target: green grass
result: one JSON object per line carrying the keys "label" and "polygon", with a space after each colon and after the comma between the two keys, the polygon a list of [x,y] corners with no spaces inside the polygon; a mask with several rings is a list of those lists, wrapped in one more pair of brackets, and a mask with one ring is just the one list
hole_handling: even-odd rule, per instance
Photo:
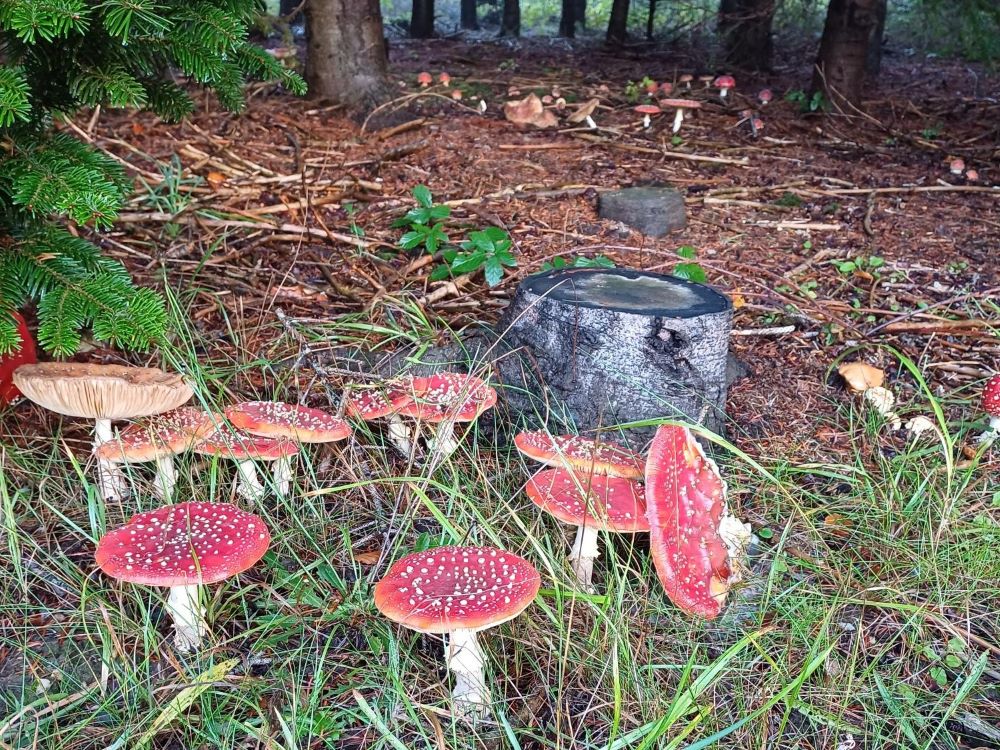
{"label": "green grass", "polygon": [[[135,469],[136,499],[103,508],[89,482],[87,425],[22,407],[2,418],[0,487],[0,747],[53,748],[212,748],[619,748],[836,746],[850,734],[865,748],[957,747],[946,720],[958,710],[996,719],[996,646],[1000,605],[1000,497],[983,466],[953,467],[950,456],[968,410],[964,393],[934,402],[916,367],[904,362],[903,373],[914,385],[913,409],[938,416],[949,434],[949,460],[940,442],[891,440],[860,403],[841,402],[827,428],[844,433],[838,449],[810,446],[808,464],[756,453],[753,441],[738,434],[716,447],[735,512],[768,531],[743,592],[756,591],[757,605],[717,623],[693,623],[668,603],[659,587],[642,538],[602,540],[597,596],[578,593],[565,560],[571,530],[539,515],[520,490],[534,466],[471,429],[457,454],[432,470],[391,453],[378,427],[358,426],[355,440],[333,449],[306,450],[298,463],[295,492],[284,502],[269,496],[252,505],[272,528],[272,549],[254,569],[227,583],[208,587],[211,630],[208,647],[198,655],[180,657],[172,649],[162,590],[114,583],[93,568],[93,544],[106,529],[153,505],[149,470]],[[371,604],[371,586],[393,560],[418,546],[457,542],[497,544],[532,560],[543,574],[543,591],[524,615],[483,635],[495,705],[489,721],[473,730],[450,720],[440,638],[405,631],[381,617]],[[333,363],[330,384],[293,367],[301,345],[277,320],[226,319],[223,338],[201,336],[189,324],[194,287],[170,299],[179,332],[161,363],[191,375],[204,405],[217,408],[233,398],[276,397],[296,402],[306,389],[318,405],[350,381]],[[417,309],[388,303],[370,315],[295,323],[296,330],[318,355],[423,347],[436,329]],[[184,456],[178,498],[235,501],[233,467]],[[376,565],[359,564],[355,552],[381,551]]]}

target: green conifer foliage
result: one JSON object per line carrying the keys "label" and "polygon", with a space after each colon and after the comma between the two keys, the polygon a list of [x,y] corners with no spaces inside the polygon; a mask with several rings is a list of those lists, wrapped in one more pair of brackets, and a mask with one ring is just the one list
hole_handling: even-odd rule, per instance
{"label": "green conifer foliage", "polygon": [[120,163],[59,129],[57,123],[81,107],[145,108],[168,120],[175,121],[193,111],[192,99],[178,81],[187,80],[213,89],[224,106],[237,111],[244,105],[243,90],[246,78],[275,79],[297,94],[304,92],[304,83],[265,52],[248,43],[247,30],[263,7],[259,0],[0,0],[0,315],[0,353],[16,348],[20,338],[9,312],[32,300],[37,303],[40,345],[55,355],[68,355],[78,350],[83,330],[89,329],[94,339],[125,349],[145,350],[163,335],[166,318],[162,299],[154,291],[134,287],[122,264],[103,256],[99,248],[70,230],[70,225],[106,229],[112,225],[133,184]]}

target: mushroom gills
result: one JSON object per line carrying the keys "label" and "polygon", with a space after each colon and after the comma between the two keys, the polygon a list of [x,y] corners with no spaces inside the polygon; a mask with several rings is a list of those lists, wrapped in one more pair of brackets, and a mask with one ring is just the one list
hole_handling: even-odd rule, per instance
{"label": "mushroom gills", "polygon": [[454,709],[460,716],[467,718],[478,718],[485,715],[490,698],[484,675],[484,655],[478,643],[476,631],[467,629],[460,629],[451,632],[447,637],[445,648],[445,660],[447,668],[454,673],[455,682],[452,694]]}
{"label": "mushroom gills", "polygon": [[205,620],[205,610],[199,604],[199,585],[179,585],[170,587],[166,604],[166,608],[174,623],[175,633],[174,643],[178,651],[187,652],[198,649],[207,633],[207,624]]}

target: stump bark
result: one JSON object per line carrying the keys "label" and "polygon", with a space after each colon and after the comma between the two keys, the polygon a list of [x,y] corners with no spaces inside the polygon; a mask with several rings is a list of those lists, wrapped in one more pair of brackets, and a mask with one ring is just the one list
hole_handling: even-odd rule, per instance
{"label": "stump bark", "polygon": [[[728,385],[727,365],[732,309],[729,299],[709,287],[673,277],[623,269],[572,269],[531,276],[521,283],[495,330],[503,339],[505,355],[496,361],[508,408],[530,425],[549,424],[552,417],[582,431],[647,419],[671,417],[698,423],[721,433]],[[630,430],[621,437],[638,449],[652,436],[654,428]]]}

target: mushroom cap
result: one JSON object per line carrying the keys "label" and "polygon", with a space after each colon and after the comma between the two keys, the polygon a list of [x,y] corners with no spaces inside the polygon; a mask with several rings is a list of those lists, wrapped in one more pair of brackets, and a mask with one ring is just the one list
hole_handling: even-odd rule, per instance
{"label": "mushroom cap", "polygon": [[418,74],[417,79],[418,83],[422,85],[428,85],[433,82],[433,77],[428,71],[423,71]]}
{"label": "mushroom cap", "polygon": [[447,85],[450,83],[451,77],[449,73],[445,72],[441,72],[438,78],[439,82],[445,85]]}
{"label": "mushroom cap", "polygon": [[525,489],[527,495],[537,506],[559,520],[570,525],[593,527],[600,530],[621,533],[649,532],[643,485],[635,480],[601,475],[580,476],[564,469],[546,469],[538,472],[530,478]]}
{"label": "mushroom cap", "polygon": [[66,363],[48,362],[21,366],[14,372],[14,382],[26,398],[54,412],[68,416],[95,419],[130,419],[159,413],[177,408],[190,399],[194,392],[179,374],[166,373],[159,369],[83,363]]}
{"label": "mushroom cap", "polygon": [[707,458],[688,428],[682,426],[664,425],[659,427],[651,445],[646,467],[647,516],[650,527],[650,549],[661,584],[672,602],[687,613],[711,620],[720,613],[728,590],[732,572],[728,549],[719,531],[725,508],[725,486],[714,463]]}
{"label": "mushroom cap", "polygon": [[697,109],[702,107],[701,102],[694,100],[668,98],[666,99],[662,99],[659,103],[661,107],[665,107],[679,109]]}
{"label": "mushroom cap", "polygon": [[407,555],[395,563],[374,589],[375,606],[388,618],[418,632],[433,633],[448,633],[457,630],[482,630],[507,621],[515,617],[531,604],[540,587],[540,574],[530,562],[509,552],[489,547],[445,546]]}
{"label": "mushroom cap", "polygon": [[375,389],[368,389],[350,394],[345,404],[347,413],[352,417],[370,421],[399,413],[400,409],[412,400],[406,387],[401,382],[389,382],[383,388]]}
{"label": "mushroom cap", "polygon": [[719,88],[724,89],[729,89],[735,87],[735,79],[729,75],[721,75],[714,80],[714,85]]}
{"label": "mushroom cap", "polygon": [[322,410],[304,406],[272,401],[250,401],[227,407],[225,411],[226,416],[234,426],[252,435],[276,438],[287,438],[304,443],[322,443],[339,441],[349,437],[352,431],[348,423]]}
{"label": "mushroom cap", "polygon": [[659,89],[661,93],[666,95],[670,94],[673,90],[673,85],[670,81],[666,81],[660,84]]}
{"label": "mushroom cap", "polygon": [[691,74],[681,74],[677,79],[679,83],[689,83],[694,80],[693,75]]}
{"label": "mushroom cap", "polygon": [[135,515],[123,526],[105,534],[98,544],[95,555],[97,564],[106,575],[131,583],[159,586],[194,585],[215,583],[252,567],[268,549],[270,538],[269,530],[262,519],[227,503],[183,502]]}
{"label": "mushroom cap", "polygon": [[298,445],[291,440],[254,435],[229,427],[223,427],[215,430],[193,448],[197,454],[227,458],[239,461],[248,460],[256,460],[269,461],[293,455],[299,452]]}
{"label": "mushroom cap", "polygon": [[432,423],[447,421],[464,422],[474,421],[484,412],[495,405],[497,400],[496,391],[481,379],[472,375],[448,372],[440,372],[428,377],[414,377],[411,381],[412,400],[400,409],[400,414]]}
{"label": "mushroom cap", "polygon": [[759,101],[766,103],[771,101],[773,97],[773,93],[771,89],[765,88],[758,93],[758,97]]}
{"label": "mushroom cap", "polygon": [[575,469],[580,473],[602,474],[636,480],[644,479],[645,461],[640,454],[611,442],[570,435],[554,436],[542,431],[519,433],[514,440],[515,445],[522,454],[550,466]]}
{"label": "mushroom cap", "polygon": [[[13,402],[19,398],[20,392],[13,382],[13,374],[21,366],[37,362],[37,354],[34,340],[24,318],[17,311],[8,311],[10,315],[16,323],[21,342],[18,349],[7,354],[0,355],[0,406]],[[4,311],[0,311],[0,315],[6,314]]]}
{"label": "mushroom cap", "polygon": [[982,408],[992,417],[1000,417],[1000,374],[991,377],[987,382],[983,390],[982,403]]}
{"label": "mushroom cap", "polygon": [[650,104],[643,104],[633,107],[634,111],[640,114],[649,115],[660,114],[662,110],[658,106]]}
{"label": "mushroom cap", "polygon": [[94,451],[97,458],[116,463],[144,463],[183,452],[214,431],[219,418],[194,407],[181,407],[132,424],[120,432],[117,438],[103,443]]}
{"label": "mushroom cap", "polygon": [[874,388],[883,386],[885,378],[885,372],[880,369],[859,361],[841,363],[838,368],[838,372],[844,379],[852,392],[862,392]]}

